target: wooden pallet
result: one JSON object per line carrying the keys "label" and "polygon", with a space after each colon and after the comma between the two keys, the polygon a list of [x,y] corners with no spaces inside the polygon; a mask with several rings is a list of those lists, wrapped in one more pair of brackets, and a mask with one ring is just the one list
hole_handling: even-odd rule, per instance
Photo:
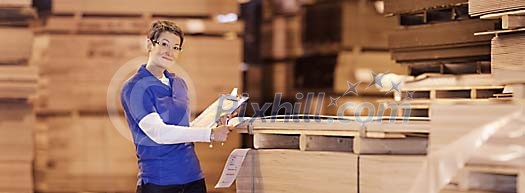
{"label": "wooden pallet", "polygon": [[386,0],[384,4],[384,12],[387,14],[392,14],[409,13],[424,10],[438,8],[444,8],[461,4],[466,4],[469,0]]}
{"label": "wooden pallet", "polygon": [[76,14],[54,15],[48,18],[47,22],[42,31],[49,33],[65,33],[98,34],[146,34],[152,23],[158,20],[169,20],[174,22],[180,26],[186,35],[201,35],[220,36],[231,35],[236,36],[242,33],[243,29],[243,23],[239,22],[220,23],[213,18],[204,17],[188,18],[184,18],[165,16],[154,16],[145,14],[137,15],[93,15],[76,13]]}
{"label": "wooden pallet", "polygon": [[412,95],[412,99],[419,100],[421,99],[425,101],[459,101],[463,100],[467,101],[492,98],[495,94],[499,94],[503,92],[503,86],[459,86],[457,87],[452,87],[430,88],[419,88],[403,89],[400,95],[400,99],[406,99]]}
{"label": "wooden pallet", "polygon": [[403,26],[421,25],[428,24],[436,23],[457,21],[466,20],[470,19],[468,12],[468,5],[464,4],[463,5],[440,8],[430,9],[408,13],[400,14],[399,17],[400,25]]}
{"label": "wooden pallet", "polygon": [[426,62],[418,63],[416,62],[412,63],[408,63],[402,64],[407,66],[409,70],[409,75],[414,76],[418,76],[427,73],[450,74],[458,75],[467,74],[491,74],[491,68],[490,61],[486,60],[487,61],[479,61],[475,61],[457,62]]}
{"label": "wooden pallet", "polygon": [[510,29],[516,29],[525,27],[525,8],[515,11],[504,12],[491,14],[484,15],[479,18],[483,19],[501,19],[501,29],[507,30]]}
{"label": "wooden pallet", "polygon": [[525,167],[508,167],[485,165],[468,164],[464,169],[462,169],[455,179],[454,184],[450,184],[445,188],[448,190],[471,191],[500,192],[515,192],[520,193],[525,191],[524,179],[525,177]]}
{"label": "wooden pallet", "polygon": [[419,100],[421,99],[426,100],[461,100],[484,99],[492,98],[496,94],[502,94],[504,86],[496,86],[494,78],[490,75],[483,74],[465,75],[453,75],[431,74],[423,74],[419,76],[413,78],[415,79],[405,81],[402,87],[400,88],[401,92],[395,92],[395,98],[397,101],[409,98]]}
{"label": "wooden pallet", "polygon": [[[425,137],[428,133],[428,123],[423,119],[411,118],[408,123],[403,123],[397,120],[390,124],[387,119],[385,123],[370,123],[363,127],[356,122],[350,123],[339,123],[337,120],[332,123],[328,120],[322,120],[318,122],[307,122],[304,120],[294,121],[276,120],[273,122],[270,120],[263,121],[259,119],[251,123],[249,127],[253,127],[254,141],[254,147],[257,149],[298,149],[302,151],[327,151],[350,152],[357,154],[426,154],[427,139]],[[236,128],[246,130],[247,125],[241,125]]]}
{"label": "wooden pallet", "polygon": [[[395,61],[400,63],[404,63],[439,60],[440,61],[452,61],[460,59],[480,60],[488,60],[490,53],[490,37],[474,36],[473,34],[480,31],[493,30],[494,26],[497,21],[470,19],[469,20],[457,21],[424,25],[412,26],[404,27],[390,34],[389,39],[389,47],[392,52],[392,56]],[[454,34],[445,36],[443,34]],[[413,41],[415,37],[418,41]]]}

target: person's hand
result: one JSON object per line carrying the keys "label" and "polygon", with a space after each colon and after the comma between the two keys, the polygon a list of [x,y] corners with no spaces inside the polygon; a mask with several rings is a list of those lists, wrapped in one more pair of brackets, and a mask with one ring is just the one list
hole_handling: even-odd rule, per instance
{"label": "person's hand", "polygon": [[228,120],[234,119],[233,118],[238,116],[239,112],[239,109],[237,109],[237,110],[230,114],[222,114],[218,122],[219,127],[220,126],[223,125],[227,125]]}
{"label": "person's hand", "polygon": [[233,128],[233,127],[222,125],[217,127],[216,127],[212,129],[211,134],[211,140],[213,141],[217,141],[222,142],[226,141],[229,133]]}

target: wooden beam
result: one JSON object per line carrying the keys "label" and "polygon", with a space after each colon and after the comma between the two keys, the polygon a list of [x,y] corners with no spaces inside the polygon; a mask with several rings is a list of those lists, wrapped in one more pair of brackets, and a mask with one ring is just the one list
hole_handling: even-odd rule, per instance
{"label": "wooden beam", "polygon": [[521,15],[505,15],[501,17],[502,21],[502,29],[515,29],[525,27],[525,16]]}
{"label": "wooden beam", "polygon": [[254,135],[254,143],[253,141],[254,148],[259,149],[299,149],[299,135],[295,135],[273,134],[267,134],[257,133],[255,134]]}
{"label": "wooden beam", "polygon": [[353,143],[354,153],[359,154],[399,154],[422,155],[426,154],[427,150],[428,142],[428,138],[413,137],[409,137],[402,139],[375,139],[371,138],[355,137]]}
{"label": "wooden beam", "polygon": [[308,151],[328,151],[349,152],[353,152],[353,137],[328,136],[303,135],[301,142],[300,140],[301,146],[301,150]]}

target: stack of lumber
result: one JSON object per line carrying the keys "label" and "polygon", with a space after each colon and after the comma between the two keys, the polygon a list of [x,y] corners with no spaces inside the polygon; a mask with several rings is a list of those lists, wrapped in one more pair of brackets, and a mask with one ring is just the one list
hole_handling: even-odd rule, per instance
{"label": "stack of lumber", "polygon": [[31,51],[33,47],[33,25],[36,18],[36,13],[31,7],[31,1],[26,0],[18,1],[0,1],[0,41],[1,45],[0,54],[0,103],[0,192],[33,192],[33,163],[34,158],[33,137],[34,132],[35,116],[31,102],[36,94],[38,74],[36,66],[32,62]]}
{"label": "stack of lumber", "polygon": [[393,106],[401,107],[392,110],[400,116],[423,117],[430,117],[432,113],[431,102],[436,101],[456,102],[461,101],[487,101],[503,94],[504,86],[500,86],[491,74],[491,52],[490,47],[491,41],[489,36],[477,36],[473,34],[482,31],[493,30],[497,28],[498,20],[483,20],[478,17],[469,17],[468,12],[468,0],[441,0],[431,1],[409,0],[385,1],[385,12],[400,18],[400,29],[390,34],[389,43],[393,58],[396,62],[408,67],[411,78],[406,78],[400,87],[400,92],[395,92],[394,101],[388,99],[381,104],[386,108]]}
{"label": "stack of lumber", "polygon": [[[525,31],[520,33],[510,34],[502,34],[493,38],[492,41],[492,68],[493,74],[497,82],[500,84],[525,83],[525,78],[522,76],[525,72]],[[523,27],[525,27],[525,22],[522,21]]]}
{"label": "stack of lumber", "polygon": [[[396,1],[393,0],[389,1],[385,1],[385,12],[399,17],[401,28],[389,35],[389,46],[392,53],[392,58],[397,62],[409,66],[412,75],[416,75],[437,70],[427,67],[434,66],[442,73],[447,73],[446,65],[465,66],[468,70],[468,66],[478,65],[480,61],[490,61],[490,38],[482,36],[474,36],[475,32],[495,29],[495,25],[498,21],[489,21],[469,17],[467,9],[468,9],[467,0],[440,0],[432,1],[406,0]],[[477,70],[459,73],[487,73],[489,72]],[[458,72],[451,71],[451,75]]]}
{"label": "stack of lumber", "polygon": [[[145,62],[144,58],[137,58],[146,56],[145,47],[145,34],[153,21],[160,19],[174,20],[184,31],[188,35],[184,42],[184,52],[177,64],[172,70],[193,80],[188,80],[193,93],[198,99],[192,101],[192,111],[200,112],[222,92],[227,92],[233,87],[241,87],[241,41],[235,36],[242,31],[242,22],[220,23],[212,17],[218,12],[207,9],[223,7],[236,13],[237,3],[232,4],[227,1],[215,1],[209,4],[204,1],[197,1],[193,4],[179,3],[189,7],[174,6],[185,11],[177,12],[168,7],[171,14],[164,13],[162,9],[153,9],[148,12],[142,9],[131,9],[113,10],[106,7],[119,2],[109,1],[59,1],[53,2],[53,14],[43,28],[44,35],[41,36],[44,47],[37,51],[42,59],[42,75],[49,85],[61,85],[41,89],[41,98],[39,108],[44,111],[57,111],[81,109],[87,109],[95,111],[106,108],[106,93],[109,84],[115,73],[129,62],[136,64],[137,68],[140,64]],[[152,3],[138,0],[131,2],[132,6],[140,7]],[[87,75],[83,72],[88,69],[98,76]],[[120,83],[128,78],[117,77],[116,83]],[[135,69],[122,72],[126,75],[134,73]],[[199,17],[194,17],[186,12],[196,13]],[[218,3],[224,6],[211,6]],[[204,54],[208,57],[198,57]],[[171,1],[168,5],[175,5]],[[231,77],[226,80],[222,77]]]}
{"label": "stack of lumber", "polygon": [[380,102],[381,105],[391,110],[398,116],[421,117],[428,117],[432,114],[431,103],[436,101],[447,102],[487,101],[492,100],[499,94],[503,93],[505,87],[496,85],[494,78],[488,74],[474,74],[454,75],[432,74],[426,74],[420,75],[409,80],[405,80],[399,92],[395,93],[394,100],[385,100]]}
{"label": "stack of lumber", "polygon": [[[122,84],[143,64],[147,61],[147,53],[145,49],[146,33],[153,21],[166,19],[174,21],[185,32],[184,47],[177,64],[167,69],[186,79],[189,89],[190,105],[193,115],[200,113],[221,94],[230,92],[233,87],[242,88],[241,72],[242,56],[242,42],[238,35],[242,33],[243,23],[238,21],[224,23],[225,14],[239,14],[238,2],[234,1],[199,0],[190,2],[157,0],[153,2],[141,0],[128,1],[124,8],[121,1],[77,0],[71,1],[53,0],[51,14],[36,40],[38,44],[34,51],[38,59],[40,76],[47,83],[39,87],[37,109],[40,126],[36,135],[39,140],[37,144],[36,191],[44,192],[132,192],[136,189],[137,163],[132,141],[128,139],[129,129],[123,118],[119,95]],[[235,189],[215,190],[213,187],[222,169],[216,165],[223,165],[229,152],[240,145],[240,136],[234,134],[226,145],[210,149],[207,144],[200,144],[196,147],[207,182],[208,190],[219,192],[233,192]],[[108,109],[117,110],[117,115],[107,113]],[[96,151],[102,147],[104,151]]]}
{"label": "stack of lumber", "polygon": [[[296,96],[297,92],[305,95],[309,92],[322,92],[327,93],[326,98],[322,99],[328,101],[328,96],[345,98],[347,100],[371,101],[390,97],[374,87],[366,88],[372,80],[372,73],[382,73],[387,71],[399,74],[407,74],[406,67],[393,65],[394,61],[390,59],[387,43],[388,34],[395,30],[397,19],[384,17],[372,1],[364,0],[356,0],[346,1],[342,0],[330,1],[274,1],[268,0],[262,2],[263,21],[261,29],[261,49],[262,65],[251,64],[248,70],[259,75],[247,77],[255,82],[268,83],[268,86],[253,86],[259,88],[254,90],[259,91],[257,98],[262,98],[262,102],[272,102],[276,93],[282,93],[283,99],[292,102],[304,100]],[[359,96],[344,94],[348,88],[348,82],[354,83],[361,82],[358,88]],[[325,110],[324,114],[335,115],[335,111]],[[325,103],[324,108],[329,103]]]}
{"label": "stack of lumber", "polygon": [[492,38],[491,49],[491,55],[492,71],[497,83],[502,85],[513,84],[521,84],[525,82],[525,79],[521,76],[525,71],[525,53],[523,50],[525,43],[525,15],[525,2],[521,1],[509,1],[505,0],[501,1],[483,0],[469,0],[469,14],[473,16],[478,16],[489,21],[501,21],[501,26],[497,26],[499,30],[479,31],[476,35],[488,37],[496,36]]}
{"label": "stack of lumber", "polygon": [[3,152],[0,156],[0,192],[33,192],[33,161],[34,157],[33,138],[35,119],[32,106],[25,101],[6,101],[0,98],[0,152]]}
{"label": "stack of lumber", "polygon": [[[129,130],[125,127],[119,128],[114,126],[109,117],[95,114],[83,114],[72,113],[60,115],[38,115],[38,128],[36,132],[37,139],[36,144],[35,179],[36,190],[42,192],[75,192],[79,191],[100,192],[132,192],[136,188],[137,162],[134,147]],[[120,121],[124,121],[124,117],[116,116]]]}
{"label": "stack of lumber", "polygon": [[[374,122],[367,123],[364,127],[353,118],[346,117],[347,121],[328,119],[311,120],[301,119],[296,120],[270,119],[253,121],[250,126],[242,124],[237,127],[241,132],[253,127],[251,131],[254,135],[254,146],[257,150],[250,150],[240,170],[236,184],[238,192],[366,192],[380,192],[398,184],[409,186],[414,179],[409,175],[400,176],[398,172],[390,172],[384,176],[375,175],[386,168],[415,174],[420,169],[417,164],[422,163],[428,142],[427,136],[430,123],[424,119],[411,119],[406,122],[401,120],[374,118]],[[388,164],[394,165],[396,160],[412,160],[412,165],[395,168],[389,168]],[[375,162],[379,160],[384,158],[385,162]]]}
{"label": "stack of lumber", "polygon": [[525,8],[525,2],[518,0],[469,0],[469,14],[475,16],[476,16],[493,13],[523,9]]}

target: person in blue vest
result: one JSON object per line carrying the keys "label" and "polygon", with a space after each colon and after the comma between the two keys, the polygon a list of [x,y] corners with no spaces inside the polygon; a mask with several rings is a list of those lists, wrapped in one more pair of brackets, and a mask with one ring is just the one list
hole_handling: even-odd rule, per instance
{"label": "person in blue vest", "polygon": [[199,162],[194,149],[194,142],[226,141],[229,132],[232,128],[223,124],[213,129],[189,127],[190,117],[188,90],[186,83],[181,77],[167,71],[168,66],[173,65],[181,52],[184,39],[184,35],[181,29],[171,21],[158,21],[153,23],[147,37],[146,47],[149,54],[147,63],[142,65],[134,75],[124,83],[121,95],[121,100],[129,127],[131,131],[136,149],[139,170],[137,188],[137,193],[162,193],[166,192],[175,193],[181,192],[188,193],[206,193],[206,188],[204,178]]}

